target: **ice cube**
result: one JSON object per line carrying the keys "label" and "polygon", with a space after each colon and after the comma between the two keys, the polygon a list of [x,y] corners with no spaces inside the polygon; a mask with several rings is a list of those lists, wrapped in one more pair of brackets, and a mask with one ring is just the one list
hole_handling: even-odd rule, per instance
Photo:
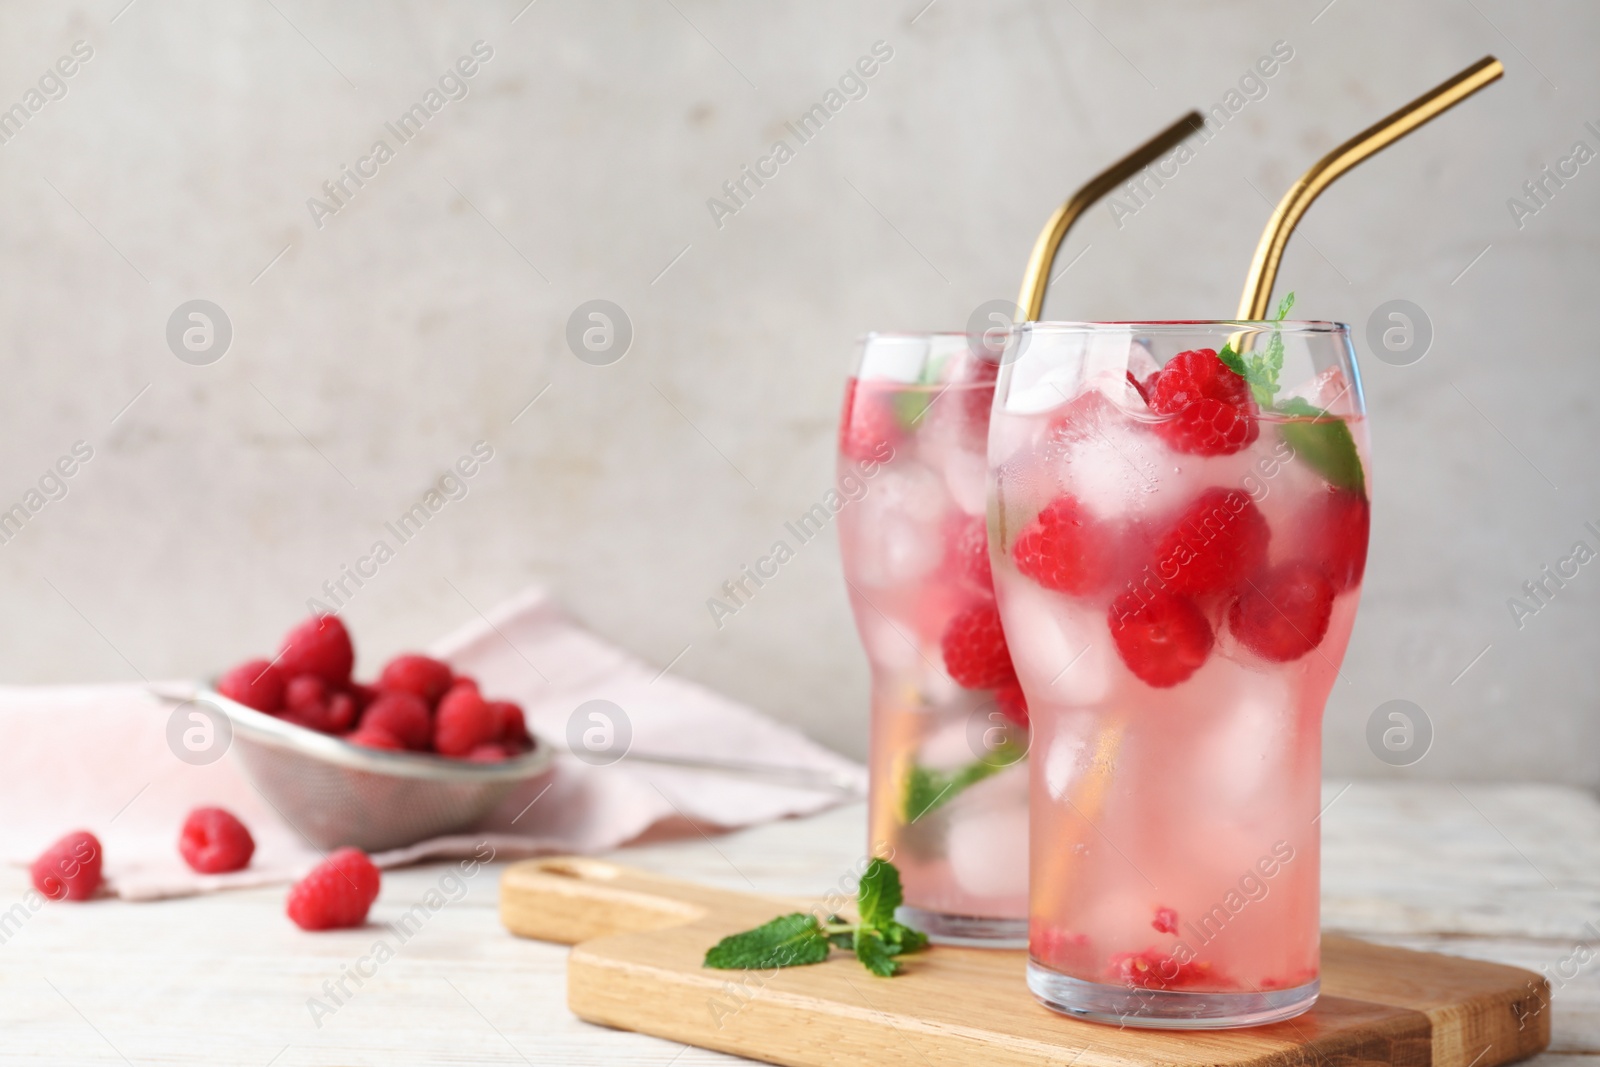
{"label": "ice cube", "polygon": [[1266,671],[1216,655],[1191,681],[1219,695],[1198,738],[1198,746],[1186,762],[1199,780],[1192,783],[1187,795],[1201,798],[1225,812],[1280,805],[1285,794],[1284,774],[1290,769],[1287,755],[1296,749],[1296,717],[1293,687],[1288,676],[1290,667],[1278,666]]}
{"label": "ice cube", "polygon": [[962,808],[950,811],[950,824],[947,833],[947,855],[954,881],[964,892],[983,897],[1025,896],[1028,886],[1028,816],[1025,771],[1020,766],[972,787],[962,799]]}
{"label": "ice cube", "polygon": [[1160,438],[1097,391],[1077,399],[1054,428],[1049,447],[1057,465],[1062,489],[1075,495],[1093,513],[1102,518],[1122,518],[1141,511],[1158,488],[1161,475],[1171,468],[1170,451]]}
{"label": "ice cube", "polygon": [[1357,398],[1352,393],[1350,384],[1341,367],[1335,365],[1329,367],[1313,378],[1285,392],[1284,398],[1299,397],[1316,407],[1343,417],[1349,417],[1355,414],[1355,402]]}
{"label": "ice cube", "polygon": [[1048,752],[1044,754],[1045,783],[1050,796],[1058,800],[1069,798],[1073,784],[1082,770],[1094,756],[1093,741],[1096,735],[1094,716],[1085,710],[1060,712],[1055,722]]}
{"label": "ice cube", "polygon": [[1012,578],[1005,588],[1004,618],[1009,650],[1020,675],[1042,688],[1044,697],[1051,702],[1079,706],[1095,705],[1106,698],[1112,682],[1112,659],[1116,656],[1101,607],[1046,590],[1026,578]]}
{"label": "ice cube", "polygon": [[946,457],[943,465],[948,493],[966,514],[975,516],[985,514],[987,495],[987,463],[983,453],[957,449]]}
{"label": "ice cube", "polygon": [[1161,366],[1146,342],[1136,341],[1129,346],[1127,369],[1141,385],[1153,374],[1159,371]]}
{"label": "ice cube", "polygon": [[855,568],[863,583],[882,588],[898,587],[921,578],[939,564],[944,555],[943,520],[951,502],[941,475],[916,461],[901,460],[882,469],[870,482],[865,496],[852,506],[860,509],[856,517]]}

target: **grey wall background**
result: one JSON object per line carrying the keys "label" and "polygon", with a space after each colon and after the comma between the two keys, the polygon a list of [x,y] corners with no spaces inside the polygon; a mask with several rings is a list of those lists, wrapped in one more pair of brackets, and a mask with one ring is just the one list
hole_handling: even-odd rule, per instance
{"label": "grey wall background", "polygon": [[[199,673],[270,647],[303,606],[480,437],[497,455],[347,606],[365,661],[425,642],[529,582],[547,581],[581,620],[641,655],[742,698],[852,754],[864,751],[865,680],[831,538],[814,542],[718,631],[704,603],[830,485],[836,411],[853,338],[868,328],[960,328],[977,303],[1013,294],[1036,228],[1079,181],[1188,109],[1216,104],[1279,39],[1295,56],[1148,204],[1118,223],[1103,206],[1076,231],[1048,313],[1077,319],[1229,316],[1270,202],[1324,150],[1489,51],[1507,63],[1506,81],[1348,176],[1309,214],[1280,274],[1306,316],[1364,324],[1384,301],[1413,300],[1433,322],[1432,351],[1407,368],[1364,357],[1376,463],[1375,540],[1361,619],[1327,723],[1329,773],[1600,781],[1595,699],[1600,662],[1600,565],[1589,565],[1519,630],[1506,602],[1600,520],[1595,480],[1600,162],[1590,162],[1519,228],[1506,201],[1580,140],[1600,151],[1600,12],[1593,5],[1502,0],[1129,3],[1083,0],[740,4],[707,0],[365,4],[108,0],[96,4],[0,6],[0,108],[18,100],[79,39],[95,54],[0,150],[0,348],[7,397],[0,429],[0,504],[13,504],[80,438],[95,455],[0,553],[0,678],[21,684]],[[305,205],[481,38],[494,58],[320,230]],[[894,56],[831,122],[719,229],[705,204],[881,39]],[[1404,771],[1384,767],[1363,740],[1372,709],[1397,697],[1421,705],[1435,726],[1432,751]],[[563,340],[569,313],[594,297],[625,307],[636,334],[625,359],[603,368],[580,363]],[[180,363],[163,337],[172,310],[195,297],[223,306],[234,328],[227,355],[207,367]]]}

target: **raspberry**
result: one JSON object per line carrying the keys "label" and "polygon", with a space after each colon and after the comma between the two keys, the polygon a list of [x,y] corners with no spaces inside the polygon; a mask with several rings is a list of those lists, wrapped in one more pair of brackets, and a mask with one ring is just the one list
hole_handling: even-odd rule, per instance
{"label": "raspberry", "polygon": [[523,709],[512,701],[490,701],[488,705],[495,724],[494,739],[510,753],[519,753],[532,747],[532,739],[527,729]]}
{"label": "raspberry", "polygon": [[990,564],[986,523],[982,517],[959,514],[947,525],[947,561],[949,568],[992,596],[993,578]]}
{"label": "raspberry", "polygon": [[378,690],[390,692],[408,692],[420,697],[431,709],[450,688],[454,677],[451,668],[441,661],[419,654],[402,654],[391,659],[384,667],[376,684]]}
{"label": "raspberry", "polygon": [[304,931],[360,926],[364,923],[369,909],[378,896],[381,884],[381,874],[364,852],[353,848],[341,848],[331,854],[290,889],[286,904],[286,913]]}
{"label": "raspberry", "polygon": [[1193,988],[1204,985],[1212,988],[1225,987],[1232,984],[1215,975],[1210,964],[1191,960],[1180,962],[1172,956],[1153,948],[1136,953],[1121,953],[1110,957],[1108,972],[1110,977],[1121,984],[1138,988],[1171,989]]}
{"label": "raspberry", "polygon": [[320,615],[306,620],[289,631],[284,639],[277,664],[286,677],[305,674],[316,675],[333,687],[343,688],[349,681],[354,661],[354,652],[350,637],[342,622],[334,615]]}
{"label": "raspberry", "polygon": [[1022,729],[1028,729],[1030,722],[1027,701],[1020,684],[1014,683],[1000,687],[996,692],[995,699],[999,711],[1006,719]]}
{"label": "raspberry", "polygon": [[82,901],[91,898],[101,883],[103,850],[97,838],[87,831],[79,830],[66,834],[44,851],[31,865],[30,872],[33,887],[43,896],[52,900]]}
{"label": "raspberry", "polygon": [[303,718],[312,713],[316,713],[326,701],[328,694],[327,684],[318,676],[311,674],[302,674],[290,678],[285,689],[285,708],[291,714]]}
{"label": "raspberry", "polygon": [[1156,428],[1170,446],[1179,451],[1199,455],[1225,455],[1240,451],[1255,441],[1259,435],[1259,427],[1252,409],[1237,408],[1206,397],[1187,406],[1170,418],[1158,424]]}
{"label": "raspberry", "polygon": [[1206,397],[1241,409],[1252,403],[1248,383],[1222,361],[1215,350],[1206,348],[1181,352],[1171,358],[1155,377],[1149,394],[1152,406],[1160,413],[1171,414]]}
{"label": "raspberry", "polygon": [[1225,365],[1213,349],[1199,349],[1179,353],[1145,384],[1151,410],[1170,417],[1155,428],[1170,445],[1181,452],[1203,455],[1222,455],[1237,452],[1258,438],[1257,408],[1246,381]]}
{"label": "raspberry", "polygon": [[268,713],[276,713],[283,707],[286,683],[282,672],[267,660],[255,659],[236,666],[221,676],[216,687],[219,693],[248,707]]}
{"label": "raspberry", "polygon": [[1208,487],[1189,505],[1157,543],[1154,570],[1169,591],[1199,595],[1229,591],[1265,561],[1270,531],[1265,519],[1249,496],[1242,491]]}
{"label": "raspberry", "polygon": [[354,701],[358,713],[365,710],[380,694],[379,689],[374,686],[352,681],[348,690]]}
{"label": "raspberry", "polygon": [[504,747],[497,743],[487,742],[474,747],[463,757],[469,761],[489,763],[501,762],[511,757],[510,753]]}
{"label": "raspberry", "polygon": [[194,809],[185,820],[179,839],[179,850],[185,861],[196,872],[207,874],[231,872],[245,868],[253,855],[255,844],[251,835],[243,823],[228,811],[215,807]]}
{"label": "raspberry", "polygon": [[1152,923],[1152,927],[1159,932],[1168,933],[1177,933],[1178,916],[1176,910],[1169,907],[1162,906],[1157,908]]}
{"label": "raspberry", "polygon": [[946,669],[950,677],[963,687],[970,689],[992,689],[1014,683],[1016,679],[996,604],[991,600],[971,606],[956,614],[947,625],[941,640],[941,648]]}
{"label": "raspberry", "polygon": [[376,729],[389,734],[407,748],[421,751],[429,748],[433,726],[427,708],[421,699],[410,693],[382,693],[362,714],[358,733]]}
{"label": "raspberry", "polygon": [[344,733],[354,725],[358,714],[356,699],[350,692],[330,692],[325,682],[315,675],[300,675],[290,679],[286,689],[284,718],[311,729],[327,733]]}
{"label": "raspberry", "polygon": [[853,377],[847,384],[840,430],[840,450],[846,457],[857,460],[874,460],[885,462],[892,458],[894,447],[904,439],[904,432],[893,405],[895,397],[891,388],[864,383]]}
{"label": "raspberry", "polygon": [[433,737],[434,750],[448,756],[465,756],[480,745],[494,742],[499,724],[493,712],[474,686],[459,685],[454,687],[441,699],[434,724]]}
{"label": "raspberry", "polygon": [[1137,593],[1124,593],[1113,601],[1108,614],[1110,631],[1119,654],[1132,673],[1153,687],[1164,688],[1176,685],[1191,676],[1208,658],[1215,638],[1210,625],[1196,604],[1186,596],[1156,592],[1143,601]]}
{"label": "raspberry", "polygon": [[1342,593],[1358,585],[1362,579],[1368,548],[1370,520],[1370,502],[1363,492],[1330,486],[1303,518],[1298,527],[1299,543],[1303,545],[1306,558],[1318,560],[1335,593]]}
{"label": "raspberry", "polygon": [[406,747],[398,738],[380,726],[374,725],[370,726],[364,725],[346,736],[345,740],[352,744],[375,749],[384,750],[404,751]]}
{"label": "raspberry", "polygon": [[1110,585],[1118,576],[1118,537],[1107,524],[1096,519],[1072,495],[1064,495],[1049,503],[1023,530],[1013,545],[1013,558],[1019,571],[1046,588],[1078,595],[1089,595]]}
{"label": "raspberry", "polygon": [[1328,630],[1334,593],[1332,585],[1316,565],[1298,561],[1286,564],[1256,577],[1229,609],[1228,627],[1243,646],[1265,659],[1275,662],[1288,662],[1305,655],[1320,644]]}

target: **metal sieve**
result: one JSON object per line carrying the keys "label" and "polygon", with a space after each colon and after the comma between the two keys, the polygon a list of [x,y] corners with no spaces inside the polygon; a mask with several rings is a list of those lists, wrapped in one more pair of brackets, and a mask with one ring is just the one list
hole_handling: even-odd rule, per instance
{"label": "metal sieve", "polygon": [[427,754],[370,749],[299,726],[238,703],[207,687],[186,697],[211,704],[224,713],[232,726],[232,749],[253,785],[292,828],[321,850],[352,846],[371,852],[389,850],[469,827],[487,816],[512,789],[549,771],[555,755],[549,745],[537,739],[534,750],[500,763],[478,763]]}

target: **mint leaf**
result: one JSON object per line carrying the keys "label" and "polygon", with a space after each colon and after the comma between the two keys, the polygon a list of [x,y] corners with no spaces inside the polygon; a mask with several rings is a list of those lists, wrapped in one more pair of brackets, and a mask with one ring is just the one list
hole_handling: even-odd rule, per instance
{"label": "mint leaf", "polygon": [[1278,410],[1297,418],[1280,424],[1280,432],[1298,456],[1334,486],[1364,494],[1364,473],[1353,437],[1345,421],[1299,397],[1290,397]]}
{"label": "mint leaf", "polygon": [[952,772],[942,771],[914,765],[908,770],[902,790],[901,816],[903,824],[909,825],[947,803],[965,789],[1011,766],[1026,755],[1026,749],[1007,736],[993,748],[990,757],[974,761]]}
{"label": "mint leaf", "polygon": [[899,971],[900,967],[884,938],[877,931],[861,929],[857,931],[855,943],[855,953],[857,958],[870,972],[880,977],[891,977]]}
{"label": "mint leaf", "polygon": [[826,959],[829,953],[829,939],[813,915],[798,912],[779,917],[753,929],[725,937],[705,953],[704,966],[719,969],[769,969],[818,963]]}
{"label": "mint leaf", "polygon": [[1243,359],[1233,347],[1230,339],[1218,353],[1219,359],[1235,373],[1241,377],[1246,377],[1247,370]]}
{"label": "mint leaf", "polygon": [[893,954],[913,953],[926,947],[928,940],[926,934],[896,921],[891,923],[881,931]]}
{"label": "mint leaf", "polygon": [[895,911],[903,902],[903,892],[898,871],[891,863],[876,857],[871,860],[867,869],[860,879],[858,889],[858,909],[862,926],[881,930],[895,924]]}

